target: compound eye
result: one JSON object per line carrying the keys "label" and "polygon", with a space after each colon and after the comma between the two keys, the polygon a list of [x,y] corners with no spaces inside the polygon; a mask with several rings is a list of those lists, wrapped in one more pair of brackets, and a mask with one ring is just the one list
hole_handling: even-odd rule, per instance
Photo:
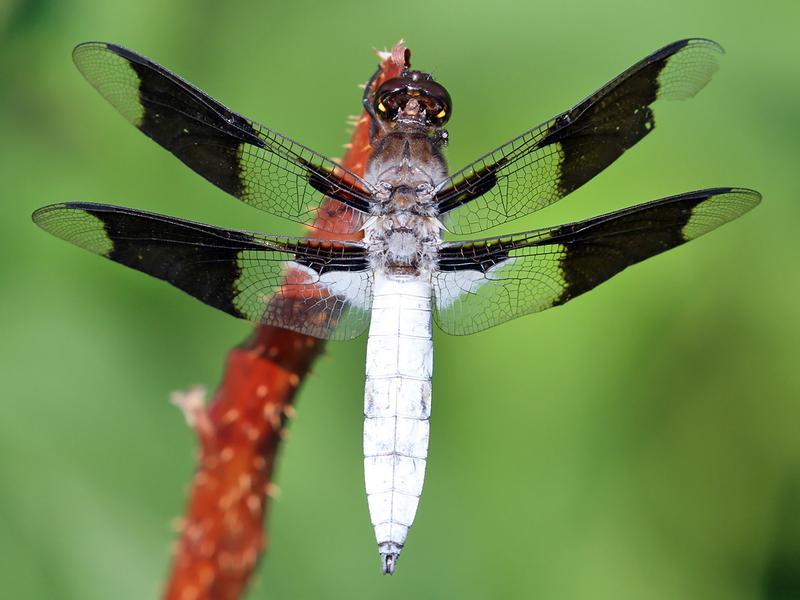
{"label": "compound eye", "polygon": [[441,103],[437,103],[438,105],[431,111],[429,119],[431,124],[437,127],[441,127],[448,121],[450,117],[449,110],[449,105]]}
{"label": "compound eye", "polygon": [[374,106],[377,115],[381,120],[388,121],[392,120],[398,111],[397,100],[388,94],[384,94],[376,99]]}

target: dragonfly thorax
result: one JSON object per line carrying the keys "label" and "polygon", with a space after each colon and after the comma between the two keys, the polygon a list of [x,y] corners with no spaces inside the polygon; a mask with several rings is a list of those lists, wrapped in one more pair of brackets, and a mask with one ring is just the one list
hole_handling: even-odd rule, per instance
{"label": "dragonfly thorax", "polygon": [[[397,190],[409,188],[416,191],[420,186],[431,186],[447,178],[447,167],[441,151],[440,136],[432,136],[414,129],[398,127],[381,138],[374,141],[374,153],[367,166],[364,178],[377,190],[376,200],[385,201]],[[433,190],[428,190],[428,201],[433,200],[429,193]]]}
{"label": "dragonfly thorax", "polygon": [[435,261],[436,249],[441,240],[440,233],[442,225],[436,216],[422,216],[406,211],[398,211],[372,218],[365,227],[365,237],[371,266],[375,269],[396,274],[412,275],[429,270]]}
{"label": "dragonfly thorax", "polygon": [[368,244],[371,265],[378,269],[405,274],[412,274],[429,268],[435,258],[435,247],[441,240],[440,234],[442,227],[435,205],[434,186],[447,176],[446,164],[436,141],[418,130],[394,130],[376,142],[375,152],[366,169],[365,178],[375,189],[372,217],[365,227],[365,240]]}

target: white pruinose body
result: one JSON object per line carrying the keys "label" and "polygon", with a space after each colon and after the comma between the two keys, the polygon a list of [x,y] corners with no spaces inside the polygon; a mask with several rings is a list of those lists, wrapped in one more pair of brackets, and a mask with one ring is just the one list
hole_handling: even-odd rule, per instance
{"label": "white pruinose body", "polygon": [[423,486],[428,446],[433,352],[431,316],[431,288],[429,279],[422,276],[395,276],[381,272],[375,272],[374,296],[366,359],[364,446],[365,481],[370,514],[385,571],[391,572],[414,518]]}
{"label": "white pruinose body", "polygon": [[447,169],[441,150],[444,138],[433,134],[416,97],[409,100],[397,121],[384,126],[383,134],[373,140],[373,154],[365,169],[365,181],[375,190],[370,215],[362,227],[373,277],[371,320],[367,344],[365,393],[364,462],[366,493],[384,574],[392,574],[416,513],[423,486],[428,451],[433,353],[432,336],[432,270],[436,263],[442,228],[435,205],[435,183],[446,179]]}

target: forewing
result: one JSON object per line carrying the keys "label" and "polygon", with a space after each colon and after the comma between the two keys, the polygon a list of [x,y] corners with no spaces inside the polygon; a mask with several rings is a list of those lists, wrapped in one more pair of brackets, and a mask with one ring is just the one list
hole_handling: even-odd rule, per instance
{"label": "forewing", "polygon": [[638,62],[571,109],[526,132],[459,171],[438,185],[438,209],[451,233],[467,234],[493,227],[537,211],[559,200],[601,172],[628,149],[652,131],[656,124],[652,103],[660,99],[682,99],[692,96],[705,86],[717,68],[716,58],[723,50],[713,41],[702,39],[687,39],[670,44]]}
{"label": "forewing", "polygon": [[[77,46],[73,53],[74,62],[86,79],[130,122],[196,172],[223,190],[251,206],[288,219],[339,233],[352,233],[360,227],[363,213],[369,210],[371,194],[363,180],[343,167],[300,144],[230,110],[200,90],[163,67],[129,50],[112,44],[91,42]],[[318,214],[326,195],[339,201],[325,205],[325,214]]]}
{"label": "forewing", "polygon": [[319,338],[348,339],[361,335],[369,323],[372,281],[364,249],[360,244],[277,237],[242,231],[225,229],[155,214],[107,205],[84,203],[68,203],[49,206],[36,211],[32,218],[39,226],[55,236],[119,263],[165,281],[213,307],[242,319],[285,328]]}
{"label": "forewing", "polygon": [[740,216],[758,204],[761,198],[759,192],[738,188],[717,188],[678,195],[578,222],[516,235],[468,242],[447,243],[442,246],[432,281],[434,293],[434,319],[443,331],[456,335],[474,333],[518,317],[562,304],[602,283],[627,267],[700,236]]}

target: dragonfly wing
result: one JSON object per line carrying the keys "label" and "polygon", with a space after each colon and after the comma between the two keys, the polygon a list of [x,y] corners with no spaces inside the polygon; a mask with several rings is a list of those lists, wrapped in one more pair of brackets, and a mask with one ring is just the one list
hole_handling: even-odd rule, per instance
{"label": "dragonfly wing", "polygon": [[372,294],[372,278],[364,248],[358,243],[280,237],[216,227],[156,214],[108,205],[85,203],[67,203],[45,207],[35,212],[33,218],[38,225],[55,236],[114,261],[167,282],[211,306],[242,319],[289,329],[315,337],[329,339],[349,339],[360,335],[369,324]]}
{"label": "dragonfly wing", "polygon": [[[75,47],[73,61],[86,79],[130,122],[196,172],[221,189],[249,205],[281,217],[338,233],[352,233],[359,228],[371,202],[369,187],[360,177],[329,159],[290,139],[231,110],[162,66],[128,49],[110,43],[90,42]],[[319,212],[328,197],[339,202],[325,204],[325,215]]]}
{"label": "dragonfly wing", "polygon": [[456,335],[474,333],[524,315],[560,305],[586,292],[632,265],[698,237],[744,214],[759,203],[761,196],[756,191],[739,188],[718,188],[688,193],[658,200],[578,222],[510,236],[444,244],[440,251],[437,268],[432,277],[434,296],[434,319],[443,331]]}
{"label": "dragonfly wing", "polygon": [[458,234],[468,234],[487,229],[535,212],[559,200],[591,179],[653,130],[657,122],[652,104],[659,99],[682,99],[692,96],[705,86],[717,68],[717,57],[723,50],[715,42],[703,39],[686,39],[666,46],[641,60],[569,110],[524,133],[457,172],[436,186],[438,209],[449,231]]}

